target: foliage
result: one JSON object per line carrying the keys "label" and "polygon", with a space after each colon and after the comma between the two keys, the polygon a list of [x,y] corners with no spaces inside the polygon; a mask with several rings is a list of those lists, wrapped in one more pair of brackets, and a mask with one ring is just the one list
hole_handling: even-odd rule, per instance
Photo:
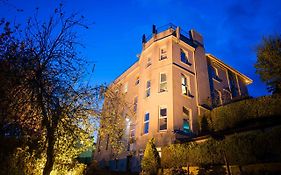
{"label": "foliage", "polygon": [[265,37],[260,45],[258,46],[257,51],[257,61],[255,65],[256,69],[256,74],[257,72],[260,76],[261,80],[265,82],[267,84],[268,90],[269,92],[276,93],[281,93],[281,35],[274,37]]}
{"label": "foliage", "polygon": [[216,140],[212,138],[206,139],[208,140],[203,140],[198,143],[193,142],[189,143],[173,145],[168,146],[162,149],[163,151],[161,162],[163,168],[174,168],[185,167],[188,165],[195,165],[200,166],[203,168],[207,166],[214,165],[223,165],[225,164],[223,156],[224,151],[228,161],[232,165],[243,165],[256,163],[273,162],[277,162],[281,161],[281,152],[280,148],[281,144],[281,140],[280,136],[281,132],[281,126],[273,128],[263,131],[254,131],[231,135],[226,137],[222,140]]}
{"label": "foliage", "polygon": [[122,88],[122,84],[115,83],[117,84],[111,84],[106,90],[105,88],[103,109],[102,110],[99,134],[100,140],[103,140],[107,142],[104,146],[110,146],[114,159],[115,158],[124,151],[127,145],[128,141],[128,133],[128,129],[134,120],[135,114],[133,111],[133,105],[125,99],[126,94],[123,93]]}
{"label": "foliage", "polygon": [[[280,111],[281,103],[281,97],[278,95],[271,96],[266,96],[253,99],[248,99],[241,101],[229,104],[224,106],[218,107],[210,111],[208,111],[202,116],[200,116],[200,130],[206,132],[206,130],[213,131],[219,131],[231,128],[235,128],[244,123],[251,120],[255,120],[273,116],[277,116],[281,115],[281,109]],[[206,127],[206,119],[208,124]]]}
{"label": "foliage", "polygon": [[147,144],[145,150],[143,158],[141,163],[141,167],[144,172],[151,175],[157,174],[158,170],[160,167],[160,157],[157,150],[155,146],[154,139],[153,137]]}
{"label": "foliage", "polygon": [[186,166],[188,163],[188,149],[185,148],[189,146],[190,145],[173,144],[166,147],[162,148],[161,166],[164,168],[178,168]]}
{"label": "foliage", "polygon": [[[76,13],[68,15],[64,13],[61,5],[47,21],[40,22],[37,16],[30,18],[25,26],[11,26],[9,22],[2,20],[0,24],[3,29],[0,35],[0,90],[1,94],[0,101],[0,138],[1,148],[5,148],[0,150],[1,166],[6,163],[7,167],[7,171],[17,171],[19,165],[23,171],[10,174],[50,174],[52,170],[60,174],[66,174],[67,171],[82,167],[75,159],[80,153],[91,147],[93,142],[92,135],[96,127],[92,124],[99,114],[98,108],[99,92],[99,87],[91,87],[82,82],[84,79],[84,70],[83,66],[86,62],[81,58],[76,49],[79,44],[75,30],[76,27],[86,27],[83,23],[83,17],[78,16]],[[12,148],[6,149],[5,145],[7,140],[13,142]],[[15,167],[14,162],[20,163]]]}

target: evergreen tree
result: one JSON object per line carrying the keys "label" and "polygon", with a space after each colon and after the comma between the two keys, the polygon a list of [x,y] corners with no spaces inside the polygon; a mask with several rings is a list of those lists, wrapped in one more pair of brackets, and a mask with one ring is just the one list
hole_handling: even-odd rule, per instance
{"label": "evergreen tree", "polygon": [[146,173],[150,175],[158,174],[157,173],[157,172],[160,167],[160,157],[157,150],[155,145],[154,138],[153,138],[147,143],[146,148],[144,154],[144,156],[141,163],[142,170]]}
{"label": "evergreen tree", "polygon": [[260,75],[262,82],[263,80],[266,84],[269,92],[280,94],[281,92],[281,36],[278,36],[274,37],[270,37],[264,38],[262,43],[258,46],[257,53],[257,63],[255,64],[256,72]]}

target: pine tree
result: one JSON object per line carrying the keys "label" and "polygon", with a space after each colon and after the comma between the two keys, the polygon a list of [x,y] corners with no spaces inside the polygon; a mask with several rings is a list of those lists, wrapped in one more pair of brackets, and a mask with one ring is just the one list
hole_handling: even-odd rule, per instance
{"label": "pine tree", "polygon": [[151,175],[157,174],[157,172],[160,167],[160,157],[156,148],[154,138],[153,138],[147,143],[146,148],[144,154],[144,156],[142,160],[141,165],[143,172],[148,174]]}

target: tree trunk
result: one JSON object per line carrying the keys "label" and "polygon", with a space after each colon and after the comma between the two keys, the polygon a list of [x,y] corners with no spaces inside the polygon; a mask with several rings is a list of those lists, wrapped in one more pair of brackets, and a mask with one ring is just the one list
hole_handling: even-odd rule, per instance
{"label": "tree trunk", "polygon": [[45,166],[43,170],[43,175],[49,175],[51,172],[53,167],[54,161],[54,147],[55,143],[54,134],[54,129],[50,127],[48,128],[47,129],[47,144],[48,142],[46,156],[47,156],[47,160]]}

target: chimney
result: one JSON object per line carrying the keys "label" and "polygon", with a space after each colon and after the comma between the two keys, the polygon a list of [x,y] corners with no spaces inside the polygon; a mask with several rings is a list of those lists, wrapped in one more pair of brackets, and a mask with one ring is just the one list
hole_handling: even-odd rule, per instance
{"label": "chimney", "polygon": [[177,27],[176,30],[176,35],[177,39],[180,39],[180,27]]}
{"label": "chimney", "polygon": [[191,38],[194,43],[202,46],[203,47],[204,46],[203,39],[202,35],[194,30],[193,29],[189,31],[190,38]]}
{"label": "chimney", "polygon": [[152,27],[152,31],[153,35],[157,34],[156,25],[153,25]]}
{"label": "chimney", "polygon": [[142,44],[146,43],[146,38],[145,34],[143,34],[142,39]]}

